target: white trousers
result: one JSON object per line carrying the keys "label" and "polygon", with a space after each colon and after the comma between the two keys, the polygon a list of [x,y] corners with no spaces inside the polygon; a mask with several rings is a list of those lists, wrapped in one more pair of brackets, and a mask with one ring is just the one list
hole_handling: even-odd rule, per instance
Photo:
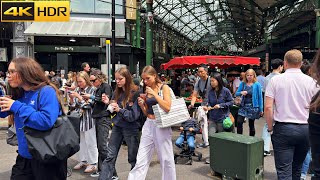
{"label": "white trousers", "polygon": [[162,180],[176,180],[176,172],[175,167],[173,150],[172,141],[172,132],[171,128],[158,128],[156,125],[154,120],[147,118],[147,119],[142,129],[142,134],[138,151],[137,157],[137,161],[135,167],[129,172],[128,180],[145,180],[149,166],[152,159],[153,154],[155,148],[156,149],[160,163],[162,175]]}
{"label": "white trousers", "polygon": [[203,117],[203,120],[201,121],[200,122],[202,130],[202,134],[204,143],[205,145],[209,145],[208,136],[208,121],[207,117]]}
{"label": "white trousers", "polygon": [[98,162],[98,153],[96,135],[96,129],[94,125],[90,130],[86,131],[80,131],[80,149],[78,153],[79,162],[80,161],[85,161],[89,164],[94,164]]}

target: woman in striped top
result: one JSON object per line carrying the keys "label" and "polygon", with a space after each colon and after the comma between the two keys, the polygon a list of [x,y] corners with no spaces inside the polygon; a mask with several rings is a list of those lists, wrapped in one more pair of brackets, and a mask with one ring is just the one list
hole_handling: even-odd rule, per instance
{"label": "woman in striped top", "polygon": [[77,111],[82,115],[80,121],[80,141],[79,162],[73,169],[80,169],[86,166],[85,173],[91,173],[97,170],[98,154],[97,144],[96,137],[96,131],[94,119],[92,117],[92,109],[94,101],[90,99],[86,100],[81,96],[84,94],[89,94],[93,95],[95,91],[95,88],[90,81],[89,76],[86,72],[82,71],[77,74],[76,81],[78,86],[75,90],[70,92],[70,106],[75,107],[75,111]]}

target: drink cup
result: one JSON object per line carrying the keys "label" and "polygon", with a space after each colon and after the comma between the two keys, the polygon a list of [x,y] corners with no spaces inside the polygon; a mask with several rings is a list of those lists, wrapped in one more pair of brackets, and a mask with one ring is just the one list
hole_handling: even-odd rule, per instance
{"label": "drink cup", "polygon": [[140,93],[140,98],[142,98],[145,102],[146,100],[146,98],[147,94],[143,93],[141,95]]}
{"label": "drink cup", "polygon": [[112,114],[114,110],[112,106],[109,104],[107,108],[107,110],[111,112]]}

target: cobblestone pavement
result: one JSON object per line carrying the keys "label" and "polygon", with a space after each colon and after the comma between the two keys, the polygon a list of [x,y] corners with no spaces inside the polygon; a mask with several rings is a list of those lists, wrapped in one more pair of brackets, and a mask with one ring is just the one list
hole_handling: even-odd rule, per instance
{"label": "cobblestone pavement", "polygon": [[[198,180],[221,179],[218,177],[214,177],[210,175],[210,167],[206,164],[204,158],[201,162],[197,162],[195,158],[192,165],[184,165],[182,161],[176,165],[177,179],[180,180]],[[0,179],[3,180],[9,179],[12,165],[15,163],[16,153],[16,148],[10,146],[6,144],[5,139],[5,130],[0,130],[0,145],[1,149],[0,158]],[[119,177],[120,180],[126,180],[130,170],[130,166],[127,161],[127,146],[122,146],[118,157],[116,166]],[[264,158],[264,179],[269,180],[276,180],[276,173],[274,165],[274,156],[269,156]],[[159,162],[155,153],[147,175],[147,180],[161,180],[161,172]],[[91,178],[89,174],[83,173],[83,170],[74,170],[71,176],[67,179],[74,180],[96,179],[98,178]],[[256,136],[261,136],[261,132],[264,122],[263,118],[262,120],[256,121]],[[76,157],[75,155],[68,160],[68,166],[72,167],[77,164]],[[203,158],[208,157],[209,152],[209,148],[201,149],[195,149],[203,154]],[[173,137],[174,141],[180,133],[174,129]],[[244,132],[248,134],[248,123],[244,123]],[[197,135],[197,142],[201,142],[201,135]],[[180,152],[175,146],[174,151],[176,152]],[[0,121],[4,121],[1,118]]]}

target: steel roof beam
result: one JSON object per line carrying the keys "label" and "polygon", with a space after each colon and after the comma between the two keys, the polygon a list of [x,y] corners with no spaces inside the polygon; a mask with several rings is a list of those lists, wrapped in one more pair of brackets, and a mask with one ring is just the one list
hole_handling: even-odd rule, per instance
{"label": "steel roof beam", "polygon": [[209,31],[209,29],[207,29],[205,24],[196,16],[194,14],[191,9],[190,10],[186,4],[185,4],[184,0],[179,0],[179,1],[188,11],[188,13],[189,11],[191,15],[192,14],[196,20],[197,19],[200,23],[201,25]]}
{"label": "steel roof beam", "polygon": [[[192,31],[199,36],[202,36],[200,34],[193,29],[190,28],[191,30]],[[169,11],[169,9],[164,6],[161,7],[163,8],[167,11]],[[173,16],[177,19],[179,19],[179,17],[178,17],[174,14],[170,14]],[[183,21],[179,21],[186,26],[187,26]],[[169,24],[169,26],[170,26],[170,25]],[[190,37],[190,39],[191,39],[191,38]]]}

